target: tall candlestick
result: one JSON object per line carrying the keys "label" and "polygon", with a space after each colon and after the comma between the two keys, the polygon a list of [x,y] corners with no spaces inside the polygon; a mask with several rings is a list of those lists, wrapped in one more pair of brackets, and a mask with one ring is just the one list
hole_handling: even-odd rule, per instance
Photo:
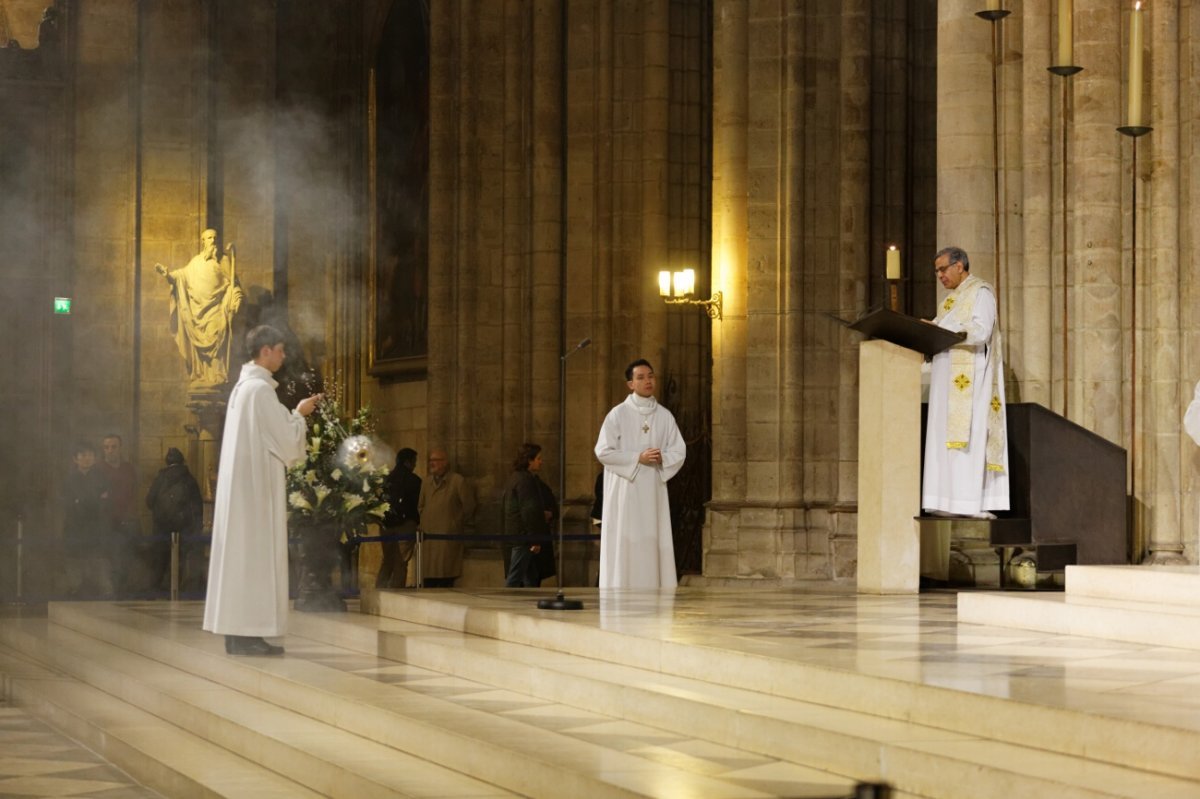
{"label": "tall candlestick", "polygon": [[1143,36],[1141,2],[1137,2],[1131,14],[1130,23],[1128,85],[1128,101],[1127,126],[1136,127],[1143,125],[1142,114]]}
{"label": "tall candlestick", "polygon": [[895,245],[891,245],[886,252],[886,278],[889,280],[899,280],[901,277],[901,266],[900,253]]}
{"label": "tall candlestick", "polygon": [[1057,60],[1056,65],[1061,66],[1073,65],[1073,0],[1058,0],[1058,35]]}

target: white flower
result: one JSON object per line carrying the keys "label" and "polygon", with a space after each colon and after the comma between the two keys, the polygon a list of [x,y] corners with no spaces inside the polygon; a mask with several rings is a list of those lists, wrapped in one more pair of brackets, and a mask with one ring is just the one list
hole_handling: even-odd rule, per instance
{"label": "white flower", "polygon": [[331,489],[323,484],[318,484],[314,487],[318,506],[330,495]]}
{"label": "white flower", "polygon": [[343,475],[340,469],[335,468],[331,474],[331,478],[336,481],[341,479]]}
{"label": "white flower", "polygon": [[370,485],[368,479],[364,478],[362,486],[362,492],[365,494],[369,494],[371,490]]}
{"label": "white flower", "polygon": [[351,494],[346,496],[343,501],[343,509],[346,511],[350,511],[364,503],[363,497]]}
{"label": "white flower", "polygon": [[307,510],[312,510],[312,506],[302,493],[298,491],[290,493],[289,498],[289,502],[292,507]]}
{"label": "white flower", "polygon": [[315,470],[310,470],[304,473],[305,482],[310,485],[315,485],[317,482],[317,474]]}
{"label": "white flower", "polygon": [[386,502],[382,502],[376,507],[370,510],[369,514],[382,518],[390,509],[390,503]]}

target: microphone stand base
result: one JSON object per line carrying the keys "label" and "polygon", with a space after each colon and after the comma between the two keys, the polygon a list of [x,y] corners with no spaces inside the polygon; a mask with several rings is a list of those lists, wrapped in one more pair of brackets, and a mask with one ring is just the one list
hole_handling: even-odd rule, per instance
{"label": "microphone stand base", "polygon": [[566,599],[561,591],[552,599],[543,599],[538,601],[537,605],[538,609],[547,610],[583,610],[583,604],[580,600]]}

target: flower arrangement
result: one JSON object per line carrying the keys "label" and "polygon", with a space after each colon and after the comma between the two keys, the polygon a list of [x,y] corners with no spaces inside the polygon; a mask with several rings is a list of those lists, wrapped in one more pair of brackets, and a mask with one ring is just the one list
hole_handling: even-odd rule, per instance
{"label": "flower arrangement", "polygon": [[373,437],[374,426],[370,408],[362,407],[352,417],[344,418],[338,397],[326,394],[310,416],[306,459],[287,471],[289,518],[290,522],[311,525],[336,524],[344,536],[351,537],[362,534],[368,524],[380,522],[389,508],[384,491],[384,483],[391,466],[391,457]]}

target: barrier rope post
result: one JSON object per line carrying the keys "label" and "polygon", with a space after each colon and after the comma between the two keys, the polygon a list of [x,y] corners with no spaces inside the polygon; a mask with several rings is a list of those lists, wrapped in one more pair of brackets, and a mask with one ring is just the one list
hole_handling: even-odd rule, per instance
{"label": "barrier rope post", "polygon": [[16,604],[24,604],[23,599],[23,520],[22,516],[18,514],[17,518],[15,563],[16,571]]}
{"label": "barrier rope post", "polygon": [[413,555],[416,560],[415,572],[416,580],[416,588],[423,588],[422,561],[422,548],[424,533],[419,527],[415,534],[414,551]]}
{"label": "barrier rope post", "polygon": [[179,600],[179,588],[180,580],[179,576],[180,558],[180,532],[171,532],[170,559],[170,600],[174,602]]}

